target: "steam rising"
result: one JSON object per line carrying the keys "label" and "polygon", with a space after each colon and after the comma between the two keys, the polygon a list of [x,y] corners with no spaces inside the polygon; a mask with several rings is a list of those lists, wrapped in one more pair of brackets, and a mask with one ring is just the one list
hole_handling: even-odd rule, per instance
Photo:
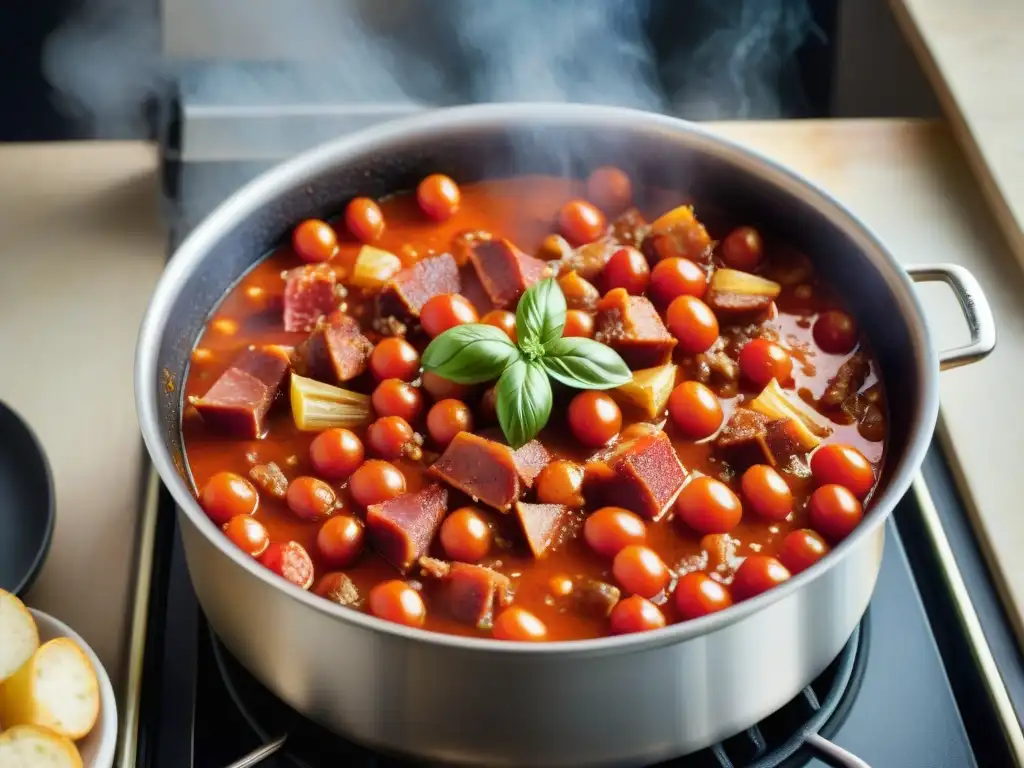
{"label": "steam rising", "polygon": [[[86,0],[80,11],[46,41],[43,69],[68,112],[80,118],[99,139],[143,135],[141,103],[173,79],[185,95],[206,103],[230,105],[411,102],[427,106],[486,101],[566,101],[615,104],[676,113],[693,119],[780,116],[780,95],[799,86],[783,66],[813,28],[806,0],[670,0],[652,5],[648,0],[398,0],[278,1],[190,0],[187,6],[202,8],[202,29],[195,32],[218,48],[194,53],[210,57],[225,52],[226,60],[190,61],[163,57],[159,18],[151,4],[130,0]],[[183,0],[163,0],[164,8],[187,5]],[[277,61],[240,61],[248,56]]]}

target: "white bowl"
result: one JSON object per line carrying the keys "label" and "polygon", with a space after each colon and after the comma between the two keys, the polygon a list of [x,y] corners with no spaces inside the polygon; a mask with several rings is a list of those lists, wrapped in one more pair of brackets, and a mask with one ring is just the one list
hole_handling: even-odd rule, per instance
{"label": "white bowl", "polygon": [[110,680],[103,666],[94,652],[80,636],[64,623],[34,608],[29,608],[38,628],[41,643],[57,638],[66,637],[74,641],[82,650],[93,666],[99,684],[100,704],[100,712],[95,726],[87,736],[77,742],[77,746],[82,757],[84,768],[112,768],[117,744],[118,720],[115,696]]}

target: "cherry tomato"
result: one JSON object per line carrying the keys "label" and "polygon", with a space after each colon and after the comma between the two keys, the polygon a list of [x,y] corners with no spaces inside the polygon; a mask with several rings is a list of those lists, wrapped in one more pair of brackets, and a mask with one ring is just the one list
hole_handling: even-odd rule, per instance
{"label": "cherry tomato", "polygon": [[493,310],[484,315],[481,322],[495,327],[503,331],[510,339],[513,343],[517,343],[516,317],[514,313],[504,310]]}
{"label": "cherry tomato", "polygon": [[675,257],[670,257],[657,263],[651,273],[650,284],[650,293],[655,300],[667,305],[680,296],[688,295],[699,299],[703,297],[707,288],[707,279],[704,270],[695,263],[687,259]]}
{"label": "cherry tomato", "polygon": [[723,420],[723,412],[718,399],[708,387],[696,381],[684,381],[674,388],[668,400],[668,411],[673,423],[685,437],[696,440],[707,438],[718,430]]}
{"label": "cherry tomato", "polygon": [[779,554],[779,559],[788,570],[794,575],[807,569],[823,557],[830,551],[830,547],[820,535],[810,529],[799,529],[791,532],[784,538]]}
{"label": "cherry tomato", "polygon": [[316,544],[322,562],[329,568],[344,568],[355,562],[362,552],[364,543],[364,525],[358,518],[345,514],[339,514],[327,520],[321,527],[317,535]]}
{"label": "cherry tomato", "polygon": [[233,472],[222,471],[212,476],[203,488],[200,497],[200,503],[207,515],[217,524],[222,526],[237,515],[251,515],[256,511],[259,501],[259,496],[254,486],[245,478]]}
{"label": "cherry tomato", "polygon": [[615,251],[605,265],[602,274],[606,291],[621,287],[632,295],[642,295],[646,290],[650,280],[650,269],[644,256],[636,248],[625,246]]}
{"label": "cherry tomato", "polygon": [[428,413],[427,420],[427,429],[432,440],[440,447],[446,447],[458,433],[463,431],[472,432],[474,425],[472,412],[462,401],[454,399],[446,399],[438,402],[433,405]]}
{"label": "cherry tomato", "polygon": [[571,243],[578,246],[594,241],[603,235],[607,227],[606,217],[594,205],[582,200],[571,200],[563,205],[558,214],[558,228],[562,235]]}
{"label": "cherry tomato", "polygon": [[744,472],[740,483],[743,495],[749,507],[762,518],[774,521],[785,520],[793,509],[793,494],[785,479],[772,467],[765,465],[753,465]]}
{"label": "cherry tomato", "polygon": [[410,422],[417,418],[423,407],[423,399],[419,389],[399,379],[384,379],[377,387],[372,394],[372,406],[378,416],[398,416]]}
{"label": "cherry tomato", "polygon": [[874,471],[869,461],[855,447],[839,444],[830,444],[822,446],[812,454],[810,461],[811,472],[818,485],[837,484],[846,488],[859,498],[864,498],[873,488],[875,481]]}
{"label": "cherry tomato", "polygon": [[478,510],[472,507],[463,507],[453,512],[445,518],[441,526],[439,535],[442,546],[449,559],[470,563],[474,563],[484,558],[490,550],[493,539],[492,531]]}
{"label": "cherry tomato", "polygon": [[386,461],[374,460],[368,460],[359,467],[351,476],[348,483],[348,487],[356,503],[364,507],[378,504],[400,495],[406,492],[406,481],[404,476],[398,468]]}
{"label": "cherry tomato", "polygon": [[568,410],[568,420],[571,430],[578,441],[588,448],[596,448],[606,445],[619,432],[622,422],[622,415],[619,407],[611,397],[602,392],[590,390],[576,395],[570,403]]}
{"label": "cherry tomato", "polygon": [[757,338],[746,343],[740,353],[738,360],[741,372],[750,382],[759,387],[765,387],[773,378],[782,386],[792,379],[793,362],[788,353],[780,346],[765,339]]}
{"label": "cherry tomato", "polygon": [[497,419],[496,407],[497,395],[496,387],[492,386],[485,390],[481,398],[478,409],[481,420],[485,423],[494,423]]}
{"label": "cherry tomato", "polygon": [[547,629],[543,622],[533,614],[520,606],[512,605],[500,613],[494,620],[492,631],[492,636],[496,639],[510,641],[543,641],[547,635]]}
{"label": "cherry tomato", "polygon": [[666,313],[666,324],[668,329],[677,340],[679,350],[686,354],[696,354],[706,351],[718,339],[719,329],[718,321],[711,309],[698,298],[688,295],[678,297],[671,302]]}
{"label": "cherry tomato", "polygon": [[417,200],[420,207],[426,215],[437,221],[443,221],[448,219],[458,211],[460,205],[461,195],[458,185],[449,177],[442,174],[432,174],[421,181],[417,189]]}
{"label": "cherry tomato", "polygon": [[266,549],[269,544],[269,535],[265,527],[257,520],[249,514],[242,514],[231,518],[224,527],[224,532],[233,543],[249,555],[256,557],[260,556]]}
{"label": "cherry tomato", "polygon": [[676,517],[690,527],[701,534],[725,533],[731,530],[739,523],[742,516],[742,507],[739,499],[729,487],[720,481],[707,475],[695,478],[685,485],[676,502]]}
{"label": "cherry tomato", "polygon": [[574,462],[566,460],[556,460],[547,464],[537,477],[535,485],[539,502],[547,504],[560,504],[571,507],[582,507],[585,502],[582,491],[584,476],[584,470],[582,466]]}
{"label": "cherry tomato", "polygon": [[617,507],[603,507],[589,515],[584,524],[583,534],[586,542],[593,551],[602,556],[612,558],[628,546],[645,544],[646,538],[646,525],[639,516],[628,510]]}
{"label": "cherry tomato", "polygon": [[643,545],[631,544],[620,550],[613,559],[612,573],[624,591],[648,598],[653,598],[665,589],[671,578],[669,570],[655,551]]}
{"label": "cherry tomato", "polygon": [[350,201],[346,208],[345,215],[346,226],[350,233],[358,240],[364,243],[373,243],[380,239],[385,229],[385,221],[381,210],[377,203],[370,198],[360,197]]}
{"label": "cherry tomato", "polygon": [[582,310],[570,309],[566,311],[565,324],[562,334],[563,337],[577,337],[592,338],[595,330],[595,324],[592,315]]}
{"label": "cherry tomato", "polygon": [[479,318],[475,308],[466,298],[459,294],[442,294],[431,298],[422,306],[420,314],[420,323],[426,333],[433,338],[458,325],[478,322]]}
{"label": "cherry tomato", "polygon": [[294,228],[292,235],[292,246],[297,255],[304,261],[311,263],[325,262],[331,259],[337,251],[338,246],[336,232],[325,222],[313,218],[302,222]]}
{"label": "cherry tomato", "polygon": [[678,580],[674,594],[675,606],[682,617],[687,620],[694,619],[728,608],[733,604],[732,596],[727,588],[704,572],[694,571],[681,576]]}
{"label": "cherry tomato", "polygon": [[741,271],[752,272],[757,269],[763,257],[763,241],[757,230],[746,225],[735,229],[726,236],[722,243],[721,250],[721,257],[726,266]]}
{"label": "cherry tomato", "polygon": [[314,568],[310,556],[302,545],[293,541],[287,542],[271,542],[259,558],[262,565],[290,582],[303,589],[309,589],[314,579]]}
{"label": "cherry tomato", "polygon": [[336,506],[337,498],[334,489],[324,481],[310,476],[301,476],[292,480],[288,487],[286,498],[289,509],[300,518],[313,520],[326,515]]}
{"label": "cherry tomato", "polygon": [[379,618],[396,623],[412,627],[422,627],[426,619],[426,606],[420,594],[407,583],[400,580],[392,580],[375,585],[371,590],[368,599],[369,612]]}
{"label": "cherry tomato", "polygon": [[406,381],[410,381],[416,378],[420,364],[419,354],[413,346],[403,338],[395,337],[388,337],[381,340],[375,347],[370,357],[369,366],[376,379],[380,381],[391,378],[396,378]]}
{"label": "cherry tomato", "polygon": [[414,433],[412,428],[406,420],[397,416],[388,416],[379,418],[371,424],[367,430],[366,438],[368,447],[373,453],[382,458],[391,460],[401,458],[414,438]]}
{"label": "cherry tomato", "polygon": [[821,314],[813,325],[812,333],[816,343],[823,351],[833,354],[846,354],[852,351],[857,344],[858,330],[853,318],[844,312],[836,310],[829,310]]}
{"label": "cherry tomato", "polygon": [[609,616],[610,628],[612,633],[618,635],[654,630],[666,627],[666,620],[664,615],[658,607],[645,598],[634,594],[618,602],[613,608]]}
{"label": "cherry tomato", "polygon": [[357,435],[348,429],[340,428],[331,428],[319,434],[310,444],[310,457],[312,465],[317,474],[332,480],[343,480],[358,468],[364,459],[364,447]]}
{"label": "cherry tomato", "polygon": [[612,166],[603,166],[594,170],[587,179],[587,198],[599,208],[605,212],[613,215],[621,212],[629,206],[633,195],[632,184],[630,178],[624,171]]}
{"label": "cherry tomato", "polygon": [[791,575],[787,568],[775,558],[767,555],[753,554],[746,557],[737,570],[731,588],[735,600],[744,600],[760,594],[780,584],[789,579]]}
{"label": "cherry tomato", "polygon": [[471,390],[471,386],[455,383],[432,372],[426,371],[422,375],[422,385],[435,401],[446,399],[465,399]]}
{"label": "cherry tomato", "polygon": [[808,505],[810,526],[828,540],[834,543],[842,540],[854,530],[863,518],[863,508],[855,495],[843,486],[835,484],[827,484],[819,487],[811,495]]}

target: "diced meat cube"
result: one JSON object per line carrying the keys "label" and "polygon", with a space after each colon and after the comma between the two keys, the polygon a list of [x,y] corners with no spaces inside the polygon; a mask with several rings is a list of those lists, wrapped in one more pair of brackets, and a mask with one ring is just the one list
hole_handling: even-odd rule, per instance
{"label": "diced meat cube", "polygon": [[502,512],[508,511],[521,495],[523,485],[511,448],[497,442],[466,432],[460,432],[449,444],[445,451],[429,469],[430,474],[477,500]]}
{"label": "diced meat cube", "polygon": [[470,261],[472,251],[476,244],[480,242],[493,240],[494,236],[490,232],[483,230],[468,230],[455,234],[451,240],[451,252],[458,266],[462,267],[468,264]]}
{"label": "diced meat cube", "polygon": [[611,223],[611,238],[621,245],[627,245],[639,248],[650,230],[650,226],[638,209],[634,207],[626,210]]}
{"label": "diced meat cube", "polygon": [[712,290],[707,294],[706,299],[708,305],[714,312],[717,318],[723,323],[749,322],[762,316],[770,310],[774,299],[768,295],[736,292],[725,292]]}
{"label": "diced meat cube", "polygon": [[595,326],[595,339],[613,348],[632,370],[657,367],[670,361],[677,340],[668,332],[655,307],[646,297],[631,296],[620,288],[608,293],[599,303]]}
{"label": "diced meat cube", "polygon": [[285,274],[285,287],[283,317],[284,329],[289,332],[312,331],[320,318],[328,314],[338,306],[338,298],[336,292],[337,283],[334,271],[327,264],[305,265],[289,271]]}
{"label": "diced meat cube", "polygon": [[342,572],[330,572],[321,577],[314,587],[313,592],[318,595],[342,606],[355,607],[361,604],[362,599],[354,582],[348,575]]}
{"label": "diced meat cube", "polygon": [[623,442],[604,455],[591,460],[587,465],[584,487],[587,498],[602,506],[620,506],[653,520],[659,519],[668,509],[681,489],[687,474],[666,434],[660,431],[643,435]]}
{"label": "diced meat cube", "polygon": [[330,321],[321,321],[308,338],[297,347],[294,360],[297,373],[304,376],[333,384],[343,383],[357,377],[367,369],[373,345],[363,334],[357,321],[346,314],[335,314]]}
{"label": "diced meat cube", "polygon": [[516,514],[529,549],[535,558],[543,558],[559,541],[560,535],[570,522],[572,516],[569,509],[566,505],[526,503],[520,502],[516,505]]}
{"label": "diced meat cube", "polygon": [[461,292],[460,274],[455,259],[448,253],[423,259],[410,267],[402,270],[391,279],[380,298],[379,314],[383,316],[392,315],[398,317],[418,317],[422,306],[434,296]]}
{"label": "diced meat cube", "polygon": [[244,351],[233,360],[229,368],[218,378],[207,392],[201,398],[191,398],[190,402],[208,425],[216,429],[239,437],[256,438],[263,432],[264,420],[284,380],[289,368],[289,363],[286,357],[277,350],[269,349],[250,349]]}
{"label": "diced meat cube", "polygon": [[850,396],[857,393],[865,382],[870,372],[870,362],[864,353],[858,351],[842,364],[833,378],[829,380],[827,387],[819,402],[826,407],[838,407]]}
{"label": "diced meat cube", "polygon": [[505,307],[513,305],[527,288],[540,279],[551,274],[551,269],[545,262],[522,252],[506,239],[481,241],[474,244],[471,253],[471,260],[478,276],[492,303],[497,307]]}
{"label": "diced meat cube", "polygon": [[490,628],[496,608],[504,607],[511,599],[511,583],[508,577],[490,568],[457,562],[452,562],[447,578],[446,595],[448,608],[454,618],[459,621],[483,629]]}
{"label": "diced meat cube", "polygon": [[263,492],[280,499],[285,498],[289,483],[288,479],[278,465],[272,461],[268,463],[254,466],[249,470],[249,476],[253,481]]}
{"label": "diced meat cube", "polygon": [[790,419],[770,419],[761,413],[745,408],[738,408],[715,439],[714,446],[716,454],[738,472],[756,464],[767,464],[773,467],[785,466],[791,457],[800,453],[798,437],[793,434],[793,425]]}
{"label": "diced meat cube", "polygon": [[368,535],[381,555],[404,574],[425,554],[440,526],[447,509],[448,490],[439,484],[431,484],[418,491],[407,493],[379,504],[368,506],[366,518]]}
{"label": "diced meat cube", "polygon": [[654,221],[647,236],[644,240],[642,249],[650,262],[655,263],[667,258],[678,257],[685,258],[698,263],[709,264],[712,258],[714,244],[704,226],[695,216],[692,206],[683,205],[671,210]]}
{"label": "diced meat cube", "polygon": [[620,248],[620,244],[609,238],[602,239],[580,246],[565,260],[564,264],[586,281],[595,281],[599,279],[605,266],[613,254]]}
{"label": "diced meat cube", "polygon": [[535,480],[543,469],[551,462],[552,458],[549,452],[539,440],[532,440],[513,452],[513,457],[519,476],[526,488],[532,488]]}
{"label": "diced meat cube", "polygon": [[573,610],[583,616],[598,620],[607,618],[621,597],[621,593],[618,588],[608,583],[587,577],[580,576],[574,579],[573,590],[570,596]]}

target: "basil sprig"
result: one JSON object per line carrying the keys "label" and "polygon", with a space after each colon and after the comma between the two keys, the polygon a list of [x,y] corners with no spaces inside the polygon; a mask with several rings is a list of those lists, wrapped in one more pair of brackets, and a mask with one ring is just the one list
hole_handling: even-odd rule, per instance
{"label": "basil sprig", "polygon": [[517,344],[513,344],[503,331],[487,324],[463,324],[442,333],[429,344],[422,357],[423,369],[456,383],[469,385],[498,379],[496,407],[499,423],[506,438],[513,448],[519,448],[537,435],[549,419],[553,402],[550,377],[572,388],[600,390],[617,387],[631,380],[632,374],[620,356],[608,346],[587,338],[562,336],[567,309],[564,296],[556,280],[548,278],[537,282],[523,294],[516,311]]}

